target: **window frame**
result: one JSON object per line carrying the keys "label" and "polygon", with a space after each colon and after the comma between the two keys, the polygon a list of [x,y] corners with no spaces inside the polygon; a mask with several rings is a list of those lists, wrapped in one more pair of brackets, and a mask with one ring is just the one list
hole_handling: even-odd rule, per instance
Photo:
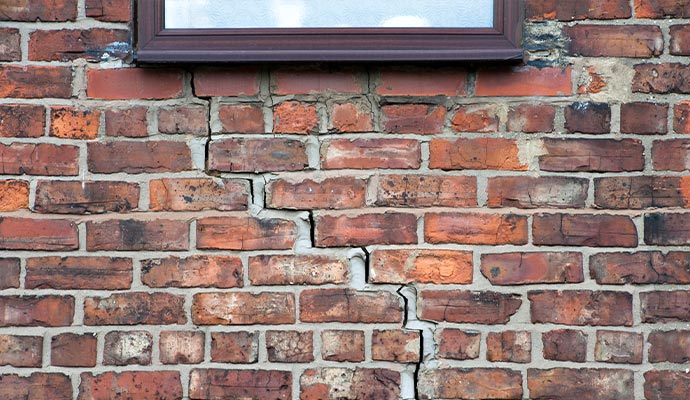
{"label": "window frame", "polygon": [[521,47],[523,10],[522,0],[494,0],[494,28],[288,28],[238,29],[164,29],[164,12],[165,0],[137,0],[137,61],[154,63],[173,62],[195,63],[202,62],[371,61],[479,61],[522,60],[523,54]]}

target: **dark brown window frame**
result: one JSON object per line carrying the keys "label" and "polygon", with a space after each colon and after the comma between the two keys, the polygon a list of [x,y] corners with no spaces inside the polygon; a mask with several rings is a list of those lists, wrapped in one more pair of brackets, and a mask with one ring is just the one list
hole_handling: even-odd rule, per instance
{"label": "dark brown window frame", "polygon": [[494,0],[494,28],[316,28],[226,29],[164,29],[164,0],[138,0],[137,61],[142,62],[253,62],[276,61],[456,61],[521,60],[523,56],[521,47],[522,13],[522,0]]}

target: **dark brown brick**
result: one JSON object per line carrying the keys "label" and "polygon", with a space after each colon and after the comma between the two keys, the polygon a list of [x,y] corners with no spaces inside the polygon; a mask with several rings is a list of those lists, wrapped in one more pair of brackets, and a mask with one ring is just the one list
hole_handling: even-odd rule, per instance
{"label": "dark brown brick", "polygon": [[626,139],[622,140],[602,139],[558,139],[548,138],[543,140],[545,154],[539,157],[540,168],[545,171],[562,172],[613,172],[640,171],[644,169],[644,147],[639,140]]}
{"label": "dark brown brick", "polygon": [[27,250],[62,251],[77,250],[79,246],[77,226],[73,221],[62,219],[50,219],[44,220],[10,217],[0,217],[0,249],[13,250]]}
{"label": "dark brown brick", "polygon": [[670,252],[666,254],[656,251],[652,252],[622,253],[603,253],[590,256],[590,276],[600,284],[682,284],[690,284],[690,272],[687,267],[690,263],[690,253],[684,252]]}
{"label": "dark brown brick", "polygon": [[493,362],[502,362],[529,363],[531,360],[531,333],[527,331],[506,331],[502,332],[490,332],[487,336],[487,360]]}
{"label": "dark brown brick", "polygon": [[140,220],[129,219],[125,220],[107,220],[100,222],[86,222],[86,247],[88,251],[102,251],[106,250],[123,251],[180,251],[189,249],[189,221],[175,220]]}
{"label": "dark brown brick", "polygon": [[556,108],[553,106],[545,104],[520,104],[509,109],[507,124],[507,130],[515,132],[533,133],[544,132],[549,133],[554,131]]}
{"label": "dark brown brick", "polygon": [[47,295],[45,296],[6,296],[0,297],[0,327],[6,327],[17,326],[21,327],[38,326],[50,327],[69,326],[73,323],[74,309],[74,299],[70,296],[63,296]]}
{"label": "dark brown brick", "polygon": [[565,110],[565,127],[568,132],[575,133],[601,134],[610,132],[611,126],[611,112],[610,105],[606,103],[578,102],[568,106]]}
{"label": "dark brown brick", "polygon": [[465,331],[457,329],[445,328],[436,330],[435,335],[435,341],[437,345],[437,356],[444,359],[463,360],[467,360],[478,359],[481,339],[481,333],[476,331]]}
{"label": "dark brown brick", "polygon": [[580,290],[558,291],[532,291],[527,294],[530,302],[531,323],[547,323],[582,326],[586,325],[597,326],[632,326],[633,321],[632,314],[632,294],[624,292]]}
{"label": "dark brown brick", "polygon": [[289,139],[229,139],[227,140],[213,141],[209,144],[208,161],[208,168],[222,172],[254,172],[287,171],[299,171],[307,168],[309,164],[306,153],[306,144],[300,141]]}
{"label": "dark brown brick", "polygon": [[645,383],[644,384],[644,394],[646,399],[653,400],[670,400],[683,398],[690,390],[690,373],[686,373],[682,371],[660,370],[650,370],[644,374]]}
{"label": "dark brown brick", "polygon": [[208,110],[203,106],[185,106],[183,107],[168,107],[160,109],[158,113],[158,132],[165,134],[184,134],[198,136],[207,136],[209,132],[208,118]]}
{"label": "dark brown brick", "polygon": [[84,325],[158,325],[185,324],[187,320],[184,310],[184,297],[167,293],[122,292],[113,294],[107,297],[86,297],[84,304]]}
{"label": "dark brown brick", "polygon": [[633,221],[629,216],[619,215],[597,215],[579,214],[575,215],[561,214],[536,214],[533,221],[533,242],[537,245],[555,246],[559,245],[572,246],[607,247],[636,247],[638,243],[637,230]]}
{"label": "dark brown brick", "polygon": [[122,372],[108,372],[97,375],[85,372],[81,374],[78,400],[105,399],[113,399],[121,397],[123,393],[133,399],[154,398],[158,400],[176,400],[182,398],[182,388],[180,380],[180,372],[176,371],[124,371]]}
{"label": "dark brown brick", "polygon": [[638,18],[657,18],[655,19],[671,17],[672,18],[686,18],[690,17],[690,4],[683,1],[673,0],[635,0],[635,13]]}
{"label": "dark brown brick", "polygon": [[100,257],[57,257],[50,257],[30,258],[26,260],[26,267],[25,288],[30,289],[81,289],[108,290],[129,289],[132,282],[133,271],[132,260],[128,258]]}
{"label": "dark brown brick", "polygon": [[115,58],[126,59],[132,51],[129,31],[97,28],[91,29],[36,30],[30,33],[28,59],[34,61],[70,61],[82,58],[96,63],[104,58]]}
{"label": "dark brown brick", "polygon": [[580,362],[585,362],[587,357],[587,334],[579,330],[561,329],[542,333],[543,349],[543,356],[545,360]]}
{"label": "dark brown brick", "polygon": [[21,269],[20,264],[20,258],[0,258],[0,290],[4,289],[15,288],[19,288],[19,281]]}
{"label": "dark brown brick", "polygon": [[654,170],[661,171],[686,171],[690,169],[690,140],[686,139],[673,139],[671,140],[658,140],[654,142],[652,150],[652,162]]}
{"label": "dark brown brick", "polygon": [[20,61],[22,54],[20,42],[21,38],[19,30],[15,28],[2,28],[0,31],[0,61],[8,62],[11,61]]}
{"label": "dark brown brick", "polygon": [[629,103],[621,105],[621,126],[620,128],[622,133],[641,134],[666,134],[668,130],[667,124],[669,107],[668,104],[661,104],[641,102]]}
{"label": "dark brown brick", "polygon": [[97,339],[95,334],[85,334],[63,333],[52,337],[51,345],[51,365],[55,366],[72,367],[95,367],[97,362]]}
{"label": "dark brown brick", "polygon": [[9,366],[17,368],[41,368],[42,364],[42,353],[43,337],[39,336],[21,336],[0,334],[0,365],[5,366]]}
{"label": "dark brown brick", "polygon": [[390,105],[380,108],[383,115],[383,127],[385,132],[392,133],[433,134],[437,134],[442,133],[445,122],[446,112],[445,107],[433,107],[428,105],[416,104],[406,104],[402,105]]}
{"label": "dark brown brick", "polygon": [[22,377],[15,374],[6,374],[0,375],[0,398],[10,399],[63,400],[69,400],[73,398],[73,392],[70,377],[64,374],[58,373],[43,373],[35,372],[28,376]]}
{"label": "dark brown brick", "polygon": [[484,324],[492,325],[497,324],[506,324],[522,305],[521,297],[517,295],[492,292],[475,292],[459,290],[446,291],[434,290],[422,290],[418,303],[420,308],[419,313],[421,319],[440,322],[444,321],[455,323]]}
{"label": "dark brown brick", "polygon": [[2,120],[2,125],[0,125],[0,137],[15,137],[19,138],[38,137],[45,135],[46,115],[46,111],[44,107],[40,105],[16,104],[8,104],[6,105],[0,105],[0,120]]}
{"label": "dark brown brick", "polygon": [[640,293],[642,322],[645,323],[657,323],[686,322],[690,321],[690,291],[677,290],[675,291],[656,291]]}
{"label": "dark brown brick", "polygon": [[79,171],[78,159],[79,155],[79,148],[75,146],[49,144],[47,143],[32,144],[24,143],[14,143],[9,145],[0,144],[0,173],[10,175],[24,175],[69,176],[74,176],[78,175]]}
{"label": "dark brown brick", "polygon": [[649,245],[671,246],[676,245],[686,245],[690,244],[690,214],[666,214],[655,213],[651,214],[645,214],[644,220],[645,230],[645,243]]}
{"label": "dark brown brick", "polygon": [[218,110],[218,115],[221,125],[220,133],[235,133],[258,134],[265,133],[264,118],[264,114],[262,108],[258,105],[221,105]]}
{"label": "dark brown brick", "polygon": [[594,356],[596,361],[611,363],[636,364],[641,364],[643,357],[643,337],[642,333],[598,330],[596,336],[596,342]]}
{"label": "dark brown brick", "polygon": [[595,205],[600,208],[611,209],[636,209],[678,207],[690,208],[690,178],[686,177],[656,176],[633,176],[631,177],[617,177],[595,178],[594,182],[595,190]]}
{"label": "dark brown brick", "polygon": [[413,214],[409,214],[389,212],[380,214],[344,215],[320,215],[316,217],[315,238],[315,246],[320,247],[340,247],[365,246],[375,244],[417,244],[417,217]]}
{"label": "dark brown brick", "polygon": [[128,141],[106,142],[88,143],[88,168],[90,172],[106,174],[123,172],[133,174],[150,173],[180,172],[192,169],[191,151],[185,142],[173,141],[161,141],[144,142]]}
{"label": "dark brown brick", "polygon": [[259,347],[259,332],[241,332],[211,332],[212,341],[211,346],[211,361],[215,362],[230,363],[238,363],[249,364],[258,362]]}
{"label": "dark brown brick", "polygon": [[483,254],[481,258],[481,272],[494,285],[510,285],[560,283],[579,283],[584,281],[582,254],[570,252],[557,252],[547,253],[517,253]]}
{"label": "dark brown brick", "polygon": [[394,323],[402,321],[403,311],[400,301],[400,297],[390,292],[378,291],[366,292],[349,289],[311,289],[300,292],[300,319],[304,322],[332,322],[355,323]]}
{"label": "dark brown brick", "polygon": [[606,19],[631,18],[632,11],[630,4],[627,0],[528,0],[526,4],[527,9],[526,12],[528,18],[533,19],[553,19],[564,21],[592,19]]}
{"label": "dark brown brick", "polygon": [[148,107],[142,106],[138,106],[125,109],[114,109],[105,111],[105,126],[107,136],[120,137],[129,137],[133,138],[142,137],[146,137],[148,134],[147,117]]}
{"label": "dark brown brick", "polygon": [[77,0],[22,0],[24,1],[3,4],[0,9],[0,21],[17,21],[32,22],[36,21],[51,22],[57,22],[74,21],[77,17]]}
{"label": "dark brown brick", "polygon": [[650,344],[649,353],[649,362],[654,363],[667,362],[683,364],[690,361],[690,331],[686,330],[677,330],[663,331],[655,330],[650,333],[648,337],[648,343]]}
{"label": "dark brown brick", "polygon": [[41,99],[48,98],[62,98],[66,99],[72,97],[72,72],[69,67],[55,66],[30,66],[0,65],[0,82],[4,82],[0,89],[0,98],[37,98]]}
{"label": "dark brown brick", "polygon": [[690,93],[690,69],[687,64],[675,63],[650,64],[643,64],[635,65],[635,74],[632,84],[632,92],[665,94],[672,93],[686,94]]}
{"label": "dark brown brick", "polygon": [[581,24],[565,28],[565,34],[570,38],[569,53],[574,56],[597,57],[618,57],[649,58],[661,55],[664,48],[664,40],[660,27],[652,25],[596,25]]}
{"label": "dark brown brick", "polygon": [[189,393],[190,399],[197,400],[213,398],[242,399],[256,399],[289,400],[292,396],[292,373],[288,371],[256,370],[234,370],[212,369],[193,369],[190,374]]}
{"label": "dark brown brick", "polygon": [[39,181],[36,191],[35,206],[35,211],[42,213],[73,214],[82,214],[91,213],[96,214],[110,212],[127,212],[138,208],[139,198],[139,185],[135,183],[99,181]]}
{"label": "dark brown brick", "polygon": [[131,19],[131,3],[127,0],[86,0],[86,16],[91,17],[104,22],[129,22]]}

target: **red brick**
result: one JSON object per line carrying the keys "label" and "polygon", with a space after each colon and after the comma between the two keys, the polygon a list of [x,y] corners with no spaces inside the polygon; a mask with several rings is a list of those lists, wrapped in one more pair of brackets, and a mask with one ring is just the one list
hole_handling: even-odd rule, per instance
{"label": "red brick", "polygon": [[299,300],[300,308],[300,321],[308,322],[379,323],[397,323],[402,321],[403,311],[400,301],[400,297],[391,292],[377,291],[367,292],[348,289],[309,289],[301,292]]}
{"label": "red brick", "polygon": [[634,65],[635,73],[632,84],[632,92],[665,94],[672,93],[686,94],[690,93],[690,69],[687,64],[675,63],[647,64]]}
{"label": "red brick", "polygon": [[343,247],[364,246],[376,244],[417,244],[417,217],[412,214],[389,212],[378,214],[342,215],[320,215],[316,217],[315,234],[315,247]]}
{"label": "red brick", "polygon": [[579,330],[561,329],[542,333],[543,349],[543,356],[545,360],[565,361],[576,362],[585,362],[587,357],[587,334]]}
{"label": "red brick", "polygon": [[625,139],[621,140],[607,139],[561,139],[547,138],[543,140],[544,154],[539,157],[540,169],[545,171],[562,172],[615,172],[640,171],[644,169],[644,147],[639,140]]}
{"label": "red brick", "polygon": [[352,177],[335,177],[315,181],[311,179],[295,180],[280,179],[271,181],[266,187],[266,208],[287,209],[338,209],[361,208],[365,206],[367,181]]}
{"label": "red brick", "polygon": [[400,363],[417,363],[420,361],[421,339],[419,331],[391,330],[374,330],[372,334],[372,360],[379,361],[388,361]]}
{"label": "red brick", "polygon": [[30,289],[82,289],[107,290],[130,289],[133,271],[132,260],[127,258],[101,257],[55,257],[30,258],[26,260],[26,267],[25,288]]}
{"label": "red brick", "polygon": [[83,58],[89,61],[99,61],[104,57],[127,58],[132,50],[130,44],[130,33],[126,30],[119,30],[95,28],[91,29],[36,30],[30,33],[28,58],[32,61],[70,61]]}
{"label": "red brick", "polygon": [[548,323],[566,325],[589,326],[632,326],[632,294],[624,292],[579,290],[572,290],[568,291],[532,291],[527,294],[530,302],[531,323]]}
{"label": "red brick", "polygon": [[293,221],[275,218],[269,219],[258,219],[251,217],[212,217],[199,219],[197,223],[197,249],[251,250],[288,249],[293,247],[297,234],[297,228]]}
{"label": "red brick", "polygon": [[577,94],[595,94],[600,93],[608,87],[608,77],[604,77],[601,72],[597,72],[596,66],[586,66],[583,70],[581,76],[578,81],[578,85]]}
{"label": "red brick", "polygon": [[0,98],[7,98],[11,97],[20,98],[70,98],[72,95],[72,72],[69,67],[55,66],[28,66],[2,65],[0,68],[0,82],[4,82],[0,89]]}
{"label": "red brick", "polygon": [[419,104],[404,104],[402,105],[391,105],[382,107],[381,111],[383,114],[383,128],[385,132],[392,133],[433,134],[438,134],[443,132],[443,128],[445,124],[446,111],[445,107],[435,107]]}
{"label": "red brick", "polygon": [[269,325],[288,324],[294,324],[296,319],[295,299],[293,293],[275,293],[265,292],[253,294],[254,293],[201,293],[194,295],[192,307],[192,318],[195,325],[250,325],[265,324]]}
{"label": "red brick", "polygon": [[690,374],[682,371],[660,370],[650,370],[644,374],[645,383],[644,384],[644,395],[646,399],[653,400],[670,400],[683,398],[690,390]]}
{"label": "red brick", "polygon": [[476,292],[461,290],[442,291],[438,290],[422,290],[418,300],[420,319],[442,322],[495,325],[508,323],[513,315],[517,312],[522,303],[521,296],[494,292]]}
{"label": "red brick", "polygon": [[244,210],[248,209],[250,187],[248,181],[224,179],[220,180],[189,178],[182,178],[174,179],[166,178],[149,181],[150,201],[149,208],[153,211],[198,211],[206,209],[212,209],[221,211]]}
{"label": "red brick", "polygon": [[580,214],[576,215],[558,214],[536,214],[533,221],[533,244],[552,246],[559,245],[572,246],[609,247],[636,247],[638,243],[638,236],[634,222],[629,216],[619,215],[588,215]]}
{"label": "red brick", "polygon": [[112,100],[147,99],[169,99],[181,97],[183,90],[183,72],[178,70],[133,68],[115,69],[92,69],[87,69],[87,97],[92,98]]}
{"label": "red brick", "polygon": [[155,293],[133,292],[114,293],[108,297],[86,297],[84,303],[84,325],[158,325],[185,324],[187,320],[184,311],[184,297],[162,292]]}
{"label": "red brick", "polygon": [[596,336],[596,342],[594,356],[596,361],[611,363],[638,364],[642,364],[643,352],[643,336],[641,333],[627,332],[598,330]]}
{"label": "red brick", "polygon": [[644,218],[645,232],[645,243],[649,245],[657,245],[664,246],[681,245],[679,246],[690,244],[690,232],[687,227],[690,222],[690,214],[658,214],[645,214]]}
{"label": "red brick", "polygon": [[674,105],[673,126],[676,133],[681,134],[690,134],[690,102],[681,102]]}
{"label": "red brick", "polygon": [[6,335],[2,334],[0,337],[0,365],[22,368],[30,367],[37,368],[41,368],[42,364],[42,353],[43,337],[37,336],[26,336]]}
{"label": "red brick", "polygon": [[690,55],[690,25],[672,25],[670,28],[671,39],[670,46],[670,50],[671,54],[676,55]]}
{"label": "red brick", "polygon": [[100,123],[100,111],[96,110],[86,110],[70,107],[51,107],[51,118],[50,135],[56,137],[70,139],[97,139]]}
{"label": "red brick", "polygon": [[79,148],[75,146],[59,145],[44,143],[35,144],[23,143],[15,143],[8,145],[0,144],[0,173],[10,175],[21,175],[74,176],[78,175],[79,171],[78,159],[79,155]]}
{"label": "red brick", "polygon": [[579,283],[584,282],[582,254],[570,252],[543,252],[539,253],[517,253],[483,254],[481,258],[481,273],[494,285],[511,285],[565,283]]}
{"label": "red brick", "polygon": [[55,22],[74,21],[77,17],[77,0],[26,0],[18,2],[5,3],[0,10],[0,21],[15,21],[34,22],[38,20],[45,22]]}
{"label": "red brick", "polygon": [[668,114],[669,108],[668,104],[661,104],[640,102],[621,104],[621,133],[644,134],[666,134],[668,130],[667,125]]}
{"label": "red brick", "polygon": [[14,211],[22,209],[27,209],[29,206],[29,182],[21,180],[0,180],[0,211]]}
{"label": "red brick", "polygon": [[215,362],[230,363],[241,363],[248,364],[258,362],[259,331],[254,332],[211,332],[212,341],[211,346],[211,361]]}
{"label": "red brick", "polygon": [[272,80],[271,90],[273,94],[281,95],[304,94],[322,93],[326,92],[347,93],[362,93],[362,84],[359,75],[356,71],[339,70],[335,71],[329,71],[313,69],[280,68],[271,72]]}
{"label": "red brick", "polygon": [[365,360],[365,339],[363,331],[335,330],[326,330],[321,332],[321,353],[322,359],[327,361],[348,362],[361,362]]}
{"label": "red brick", "polygon": [[483,69],[478,72],[475,92],[477,96],[497,96],[501,97],[512,96],[568,96],[572,94],[571,79],[572,67],[557,68],[553,67],[539,69],[532,67],[525,67],[514,69]]}
{"label": "red brick", "polygon": [[77,226],[73,221],[61,219],[55,219],[45,220],[10,217],[0,217],[0,249],[13,250],[32,250],[59,251],[76,250],[79,248]]}
{"label": "red brick", "polygon": [[690,17],[690,4],[676,0],[635,0],[635,13],[637,18],[664,18],[668,17],[673,18],[686,18]]}
{"label": "red brick", "polygon": [[487,360],[493,362],[502,362],[529,363],[531,360],[531,333],[527,331],[506,331],[502,332],[490,332],[487,336]]}
{"label": "red brick", "polygon": [[690,140],[684,139],[675,139],[670,140],[655,140],[652,149],[652,161],[654,170],[661,171],[685,171],[690,169]]}
{"label": "red brick", "polygon": [[193,369],[190,375],[189,392],[190,399],[195,400],[214,398],[233,399],[287,400],[291,398],[292,388],[292,374],[288,371],[256,370],[195,369]]}
{"label": "red brick", "polygon": [[180,220],[140,220],[129,219],[125,220],[107,220],[100,222],[86,222],[86,247],[88,251],[102,251],[106,250],[117,251],[172,251],[189,250],[189,222]]}
{"label": "red brick", "polygon": [[596,280],[598,284],[616,284],[620,285],[629,283],[636,284],[690,284],[690,272],[687,267],[690,263],[690,253],[684,252],[669,252],[665,254],[655,251],[653,252],[619,253],[604,253],[596,254],[590,257],[590,273],[592,278]]}
{"label": "red brick", "polygon": [[432,213],[425,215],[424,233],[426,242],[435,244],[446,243],[498,245],[507,244],[514,244],[518,245],[527,243],[527,217],[511,214],[504,215],[492,214],[464,213]]}
{"label": "red brick", "polygon": [[454,170],[468,169],[483,170],[509,170],[522,171],[527,170],[527,164],[520,159],[518,145],[516,140],[500,138],[486,138],[468,139],[462,138],[460,139],[432,139],[430,146],[430,154],[429,167],[433,169]]}
{"label": "red brick", "polygon": [[160,335],[160,341],[159,345],[160,353],[160,361],[164,364],[198,364],[204,361],[204,346],[205,336],[204,332],[198,331],[163,331]]}
{"label": "red brick", "polygon": [[262,108],[258,105],[221,105],[218,110],[218,117],[221,124],[221,128],[220,133],[235,133],[258,134],[265,133],[264,118],[264,113]]}
{"label": "red brick", "polygon": [[97,214],[109,212],[128,212],[138,208],[139,196],[139,185],[135,183],[102,181],[39,181],[36,191],[35,205],[34,210],[41,213],[76,214],[85,214],[90,213]]}
{"label": "red brick", "polygon": [[107,174],[123,172],[133,174],[148,173],[180,172],[192,169],[191,152],[186,143],[175,141],[164,141],[125,141],[88,143],[88,168],[90,172]]}
{"label": "red brick", "polygon": [[598,25],[581,24],[564,28],[565,35],[569,37],[569,54],[576,56],[595,57],[619,57],[648,58],[662,55],[664,47],[664,40],[660,27],[652,25]]}
{"label": "red brick", "polygon": [[39,105],[17,104],[8,104],[6,105],[0,105],[0,120],[3,122],[0,126],[0,137],[11,137],[24,138],[29,137],[36,138],[45,135],[45,118],[46,112],[44,107]]}
{"label": "red brick", "polygon": [[0,31],[0,61],[20,61],[22,54],[20,43],[20,33],[18,29],[12,28],[2,28]]}
{"label": "red brick", "polygon": [[185,288],[204,287],[230,288],[243,286],[243,268],[241,260],[235,256],[215,256],[198,255],[185,258],[171,256],[166,258],[141,260],[141,282],[150,287],[180,287]]}
{"label": "red brick", "polygon": [[10,399],[53,400],[55,399],[68,400],[73,398],[72,385],[69,376],[58,373],[40,373],[36,372],[26,377],[21,377],[15,374],[6,374],[0,375],[0,398]]}
{"label": "red brick", "polygon": [[527,9],[526,13],[529,19],[554,19],[562,21],[566,21],[590,19],[607,19],[630,18],[632,13],[629,1],[625,0],[528,0],[526,5]]}
{"label": "red brick", "polygon": [[69,326],[73,323],[74,309],[74,298],[66,296],[45,295],[47,296],[6,296],[0,297],[0,326],[5,327],[17,326],[22,327],[39,326],[50,327]]}
{"label": "red brick", "polygon": [[418,169],[421,164],[421,147],[419,141],[408,139],[334,139],[323,143],[321,149],[321,168],[326,169]]}
{"label": "red brick", "polygon": [[167,134],[185,134],[197,136],[207,136],[209,132],[208,125],[208,110],[203,106],[190,106],[186,107],[169,107],[160,109],[158,115],[158,129],[160,133]]}
{"label": "red brick", "polygon": [[[648,341],[651,347],[649,349],[649,362],[653,363],[668,362],[681,364],[690,361],[690,331],[684,330],[679,330],[663,331],[655,330],[650,333],[648,337]],[[640,362],[642,357],[641,356],[642,339],[640,336]]]}
{"label": "red brick", "polygon": [[533,133],[544,132],[549,133],[554,131],[556,107],[544,104],[521,104],[516,106],[511,107],[508,114],[507,126],[507,130],[516,132]]}
{"label": "red brick", "polygon": [[541,208],[584,208],[588,194],[589,180],[585,178],[545,176],[540,177],[520,176],[508,176],[504,177],[489,177],[488,182],[488,207],[513,207],[526,209]]}
{"label": "red brick", "polygon": [[469,360],[478,359],[481,339],[481,333],[474,331],[464,331],[457,329],[444,328],[436,330],[435,337],[435,341],[437,345],[437,356],[444,359],[463,360]]}
{"label": "red brick", "polygon": [[210,142],[209,146],[207,163],[210,170],[225,172],[248,172],[297,171],[306,170],[309,164],[306,152],[306,143],[297,140],[273,138],[275,139],[229,139]]}
{"label": "red brick", "polygon": [[391,400],[400,398],[400,372],[386,369],[373,369],[357,368],[353,369],[339,368],[325,368],[308,369],[301,375],[300,380],[301,391],[299,400],[329,400],[352,399],[372,399]]}
{"label": "red brick", "polygon": [[457,109],[451,120],[451,128],[456,132],[475,132],[486,133],[497,132],[500,121],[499,119],[497,106],[491,105],[472,105],[470,106],[462,106]]}
{"label": "red brick", "polygon": [[585,400],[610,399],[625,400],[634,400],[634,381],[633,372],[628,370],[583,368],[576,369],[561,368],[546,369],[528,369],[528,386],[531,398],[560,398],[566,392],[569,398]]}
{"label": "red brick", "polygon": [[464,251],[440,250],[375,250],[371,256],[371,262],[369,268],[369,282],[374,283],[408,284],[413,283],[453,284],[472,284],[473,270],[472,252]]}
{"label": "red brick", "polygon": [[21,271],[19,258],[0,258],[0,290],[4,289],[15,288],[19,288],[20,273]]}
{"label": "red brick", "polygon": [[292,363],[306,363],[314,361],[313,348],[313,332],[309,331],[305,332],[293,331],[266,331],[266,347],[269,362]]}
{"label": "red brick", "polygon": [[331,121],[328,129],[341,133],[364,132],[369,132],[373,130],[373,125],[371,111],[365,104],[359,103],[344,103],[342,104],[333,104],[331,114]]}
{"label": "red brick", "polygon": [[128,22],[132,19],[131,12],[131,3],[127,0],[86,0],[86,16],[91,17],[104,22]]}
{"label": "red brick", "polygon": [[343,284],[349,282],[349,265],[345,260],[324,256],[311,256],[303,255],[299,256],[265,255],[249,257],[249,279],[252,285],[297,285],[304,284],[311,285],[334,284]]}
{"label": "red brick", "polygon": [[575,133],[600,134],[609,133],[611,129],[611,112],[610,105],[606,103],[578,102],[568,106],[565,110],[565,128],[568,132]]}
{"label": "red brick", "polygon": [[645,323],[657,323],[686,322],[690,321],[690,291],[676,290],[678,291],[657,291],[640,293],[642,322]]}
{"label": "red brick", "polygon": [[465,176],[446,176],[409,174],[407,175],[381,175],[377,177],[377,195],[376,206],[402,207],[475,207],[477,203],[477,183],[475,177]]}
{"label": "red brick", "polygon": [[490,368],[443,368],[441,369],[429,369],[420,373],[418,387],[420,398],[424,400],[431,400],[443,398],[456,399],[519,399],[523,397],[522,372],[508,369]]}
{"label": "red brick", "polygon": [[273,130],[274,133],[309,134],[318,132],[318,128],[319,122],[316,107],[315,105],[301,103],[294,101],[280,103],[274,107],[273,114],[274,123]]}
{"label": "red brick", "polygon": [[85,372],[81,374],[78,400],[105,400],[119,397],[140,398],[154,398],[158,400],[174,400],[182,398],[183,393],[180,381],[180,373],[176,371],[124,371],[119,373],[113,372],[108,372],[98,375]]}
{"label": "red brick", "polygon": [[460,69],[451,69],[447,70],[439,69],[421,70],[385,69],[380,72],[380,83],[376,89],[376,94],[387,96],[462,96],[466,94],[466,88],[467,72]]}
{"label": "red brick", "polygon": [[74,367],[95,367],[97,362],[97,339],[95,334],[85,334],[63,333],[52,337],[51,345],[51,366]]}
{"label": "red brick", "polygon": [[635,176],[631,177],[614,177],[598,178],[594,179],[595,187],[595,203],[597,207],[609,209],[640,209],[664,207],[682,207],[687,208],[690,204],[690,178],[686,177],[656,176]]}
{"label": "red brick", "polygon": [[228,67],[224,68],[200,68],[194,71],[193,84],[194,92],[197,97],[230,96],[254,96],[259,94],[260,72],[258,68],[248,67]]}
{"label": "red brick", "polygon": [[130,137],[134,138],[141,137],[145,137],[148,135],[147,116],[148,107],[140,106],[123,109],[105,110],[105,128],[107,136],[120,137]]}

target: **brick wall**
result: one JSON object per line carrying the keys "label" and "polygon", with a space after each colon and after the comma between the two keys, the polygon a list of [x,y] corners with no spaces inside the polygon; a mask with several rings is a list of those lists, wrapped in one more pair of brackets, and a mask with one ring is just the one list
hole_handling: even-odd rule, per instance
{"label": "brick wall", "polygon": [[690,245],[690,146],[690,2],[686,0],[528,0],[525,32],[526,66],[358,64],[135,67],[131,60],[129,0],[11,0],[0,4],[0,389],[2,399],[227,398],[278,399],[685,399],[689,391]]}

